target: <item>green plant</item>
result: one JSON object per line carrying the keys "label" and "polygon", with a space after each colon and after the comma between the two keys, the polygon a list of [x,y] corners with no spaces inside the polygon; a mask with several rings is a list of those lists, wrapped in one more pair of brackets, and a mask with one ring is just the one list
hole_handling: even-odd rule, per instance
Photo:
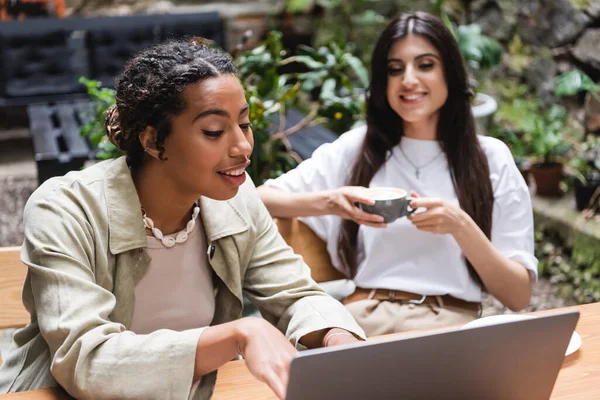
{"label": "green plant", "polygon": [[531,129],[524,132],[527,140],[530,144],[534,154],[545,163],[560,162],[560,156],[565,155],[571,145],[563,138],[563,129],[565,128],[568,116],[565,108],[559,105],[552,105],[549,109],[541,111],[538,118],[532,118]]}
{"label": "green plant", "polygon": [[555,84],[555,94],[558,96],[571,96],[581,91],[590,93],[596,100],[600,102],[600,86],[595,83],[589,76],[579,69],[573,69],[556,77]]}
{"label": "green plant", "polygon": [[600,301],[600,260],[598,251],[594,249],[593,244],[588,244],[581,241],[569,246],[565,242],[557,233],[555,229],[541,229],[537,228],[535,234],[535,254],[539,261],[538,270],[540,276],[549,278],[561,297],[575,300],[578,304],[582,304]]}
{"label": "green plant", "polygon": [[353,55],[354,48],[352,44],[340,45],[334,41],[325,46],[321,46],[318,50],[305,46],[299,46],[297,55],[288,58],[282,61],[281,66],[295,61],[304,65],[309,71],[293,75],[301,84],[302,91],[312,93],[311,100],[319,102],[318,116],[325,122],[330,129],[339,134],[347,131],[350,127],[363,118],[365,101],[364,92],[369,85],[368,72],[360,59]]}
{"label": "green plant", "polygon": [[[450,20],[448,0],[434,0],[433,12],[440,17],[446,26],[453,34],[457,42],[463,58],[468,69],[471,80],[471,85],[477,87],[482,80],[484,80],[491,68],[499,64],[504,50],[500,43],[493,38],[482,33],[481,27],[477,24],[460,25],[456,25]],[[464,8],[458,11],[464,12]]]}
{"label": "green plant", "polygon": [[359,58],[365,62],[369,60],[375,42],[386,22],[388,16],[395,14],[395,8],[393,4],[379,0],[287,0],[285,8],[286,12],[293,13],[308,12],[316,7],[320,7],[322,11],[321,15],[315,20],[315,48],[335,42],[341,45],[352,43]]}
{"label": "green plant", "polygon": [[596,180],[600,180],[600,137],[590,136],[582,143],[575,143],[573,147],[573,153],[567,164],[567,172],[571,174],[583,184],[586,185],[588,181],[592,179]]}
{"label": "green plant", "polygon": [[85,119],[88,122],[82,125],[80,129],[81,135],[89,140],[93,147],[97,149],[96,157],[99,159],[105,159],[116,158],[124,154],[115,146],[109,141],[105,133],[104,121],[107,109],[116,102],[115,93],[113,89],[100,87],[102,83],[82,77],[78,81],[85,85],[89,96],[91,100],[91,115],[87,115]]}
{"label": "green plant", "polygon": [[[339,47],[335,42],[316,50],[307,46],[300,46],[296,55],[288,56],[281,44],[282,34],[273,30],[261,45],[240,55],[238,63],[242,81],[251,109],[251,119],[254,125],[255,147],[252,157],[252,176],[257,184],[261,184],[264,180],[278,176],[295,166],[299,159],[291,150],[287,137],[310,124],[327,123],[329,127],[340,133],[348,129],[363,113],[364,97],[355,89],[368,86],[367,72],[360,60],[351,53],[352,46]],[[286,129],[286,111],[293,106],[298,106],[301,91],[316,93],[315,98],[310,98],[304,104],[308,116],[294,126]],[[301,73],[279,74],[279,68],[292,63],[297,63],[303,66],[306,71]],[[273,122],[276,116],[279,120],[278,126],[274,127]]]}
{"label": "green plant", "polygon": [[557,161],[570,147],[563,137],[562,131],[565,126],[567,117],[566,110],[561,106],[556,105],[547,110],[544,109],[541,101],[532,99],[515,99],[509,103],[502,103],[494,117],[494,124],[490,130],[492,135],[506,142],[511,148],[517,164],[526,157],[531,156],[542,160],[546,163]]}

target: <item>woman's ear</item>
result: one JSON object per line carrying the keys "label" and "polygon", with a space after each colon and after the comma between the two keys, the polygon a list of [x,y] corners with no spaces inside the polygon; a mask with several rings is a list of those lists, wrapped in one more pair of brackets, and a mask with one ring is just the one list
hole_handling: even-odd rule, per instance
{"label": "woman's ear", "polygon": [[148,126],[137,136],[143,148],[145,153],[154,158],[159,159],[159,155],[160,151],[156,147],[156,140],[157,134],[156,129],[150,126]]}

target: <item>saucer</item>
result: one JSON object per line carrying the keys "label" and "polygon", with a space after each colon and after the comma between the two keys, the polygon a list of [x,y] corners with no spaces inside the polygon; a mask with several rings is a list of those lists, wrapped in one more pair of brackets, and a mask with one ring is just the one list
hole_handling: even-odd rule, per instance
{"label": "saucer", "polygon": [[[504,314],[502,315],[497,315],[480,318],[466,324],[461,328],[468,328],[479,327],[501,323],[535,318],[534,316],[517,314]],[[567,356],[573,353],[579,349],[582,345],[582,341],[581,337],[578,333],[574,331],[565,354]]]}

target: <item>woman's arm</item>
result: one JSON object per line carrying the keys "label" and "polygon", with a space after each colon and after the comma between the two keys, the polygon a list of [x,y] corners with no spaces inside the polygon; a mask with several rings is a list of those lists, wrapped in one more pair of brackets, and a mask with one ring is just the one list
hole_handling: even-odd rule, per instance
{"label": "woman's arm", "polygon": [[454,237],[464,254],[481,278],[487,290],[505,305],[514,311],[521,310],[529,304],[531,297],[531,280],[529,272],[523,265],[502,255],[494,246],[469,215],[461,209],[440,199],[430,198],[417,198],[410,203],[412,208],[427,208],[426,212],[411,215],[409,218],[418,229],[435,234],[450,234]]}
{"label": "woman's arm", "polygon": [[461,228],[456,231],[453,236],[462,250],[465,256],[471,263],[481,278],[487,290],[502,303],[513,311],[520,311],[530,303],[532,293],[531,286],[531,278],[529,272],[523,265],[500,254],[470,216],[463,211]]}
{"label": "woman's arm", "polygon": [[358,223],[374,227],[386,227],[381,216],[367,213],[355,205],[358,202],[371,205],[375,202],[363,195],[364,188],[347,186],[335,189],[315,192],[293,193],[263,185],[257,189],[261,199],[273,217],[286,218],[331,215],[339,216],[345,219],[351,219]]}
{"label": "woman's arm", "polygon": [[292,193],[264,185],[257,188],[260,197],[263,202],[272,216],[282,218],[302,217],[328,215],[330,206],[329,201],[330,194],[326,191],[298,193]]}

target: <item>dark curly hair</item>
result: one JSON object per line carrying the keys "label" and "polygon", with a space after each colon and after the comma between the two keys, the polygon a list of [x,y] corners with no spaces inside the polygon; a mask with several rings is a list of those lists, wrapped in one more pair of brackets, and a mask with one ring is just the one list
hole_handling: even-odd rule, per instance
{"label": "dark curly hair", "polygon": [[159,151],[159,158],[163,160],[164,150],[163,144],[171,129],[170,117],[177,115],[185,110],[186,105],[181,92],[188,86],[208,78],[230,73],[237,74],[236,68],[230,55],[221,50],[195,41],[171,40],[154,46],[139,53],[126,64],[124,70],[118,77],[116,83],[116,104],[110,107],[106,114],[105,126],[109,140],[127,154],[127,162],[132,169],[141,166],[145,151],[137,136],[149,125],[157,130],[156,147]]}

